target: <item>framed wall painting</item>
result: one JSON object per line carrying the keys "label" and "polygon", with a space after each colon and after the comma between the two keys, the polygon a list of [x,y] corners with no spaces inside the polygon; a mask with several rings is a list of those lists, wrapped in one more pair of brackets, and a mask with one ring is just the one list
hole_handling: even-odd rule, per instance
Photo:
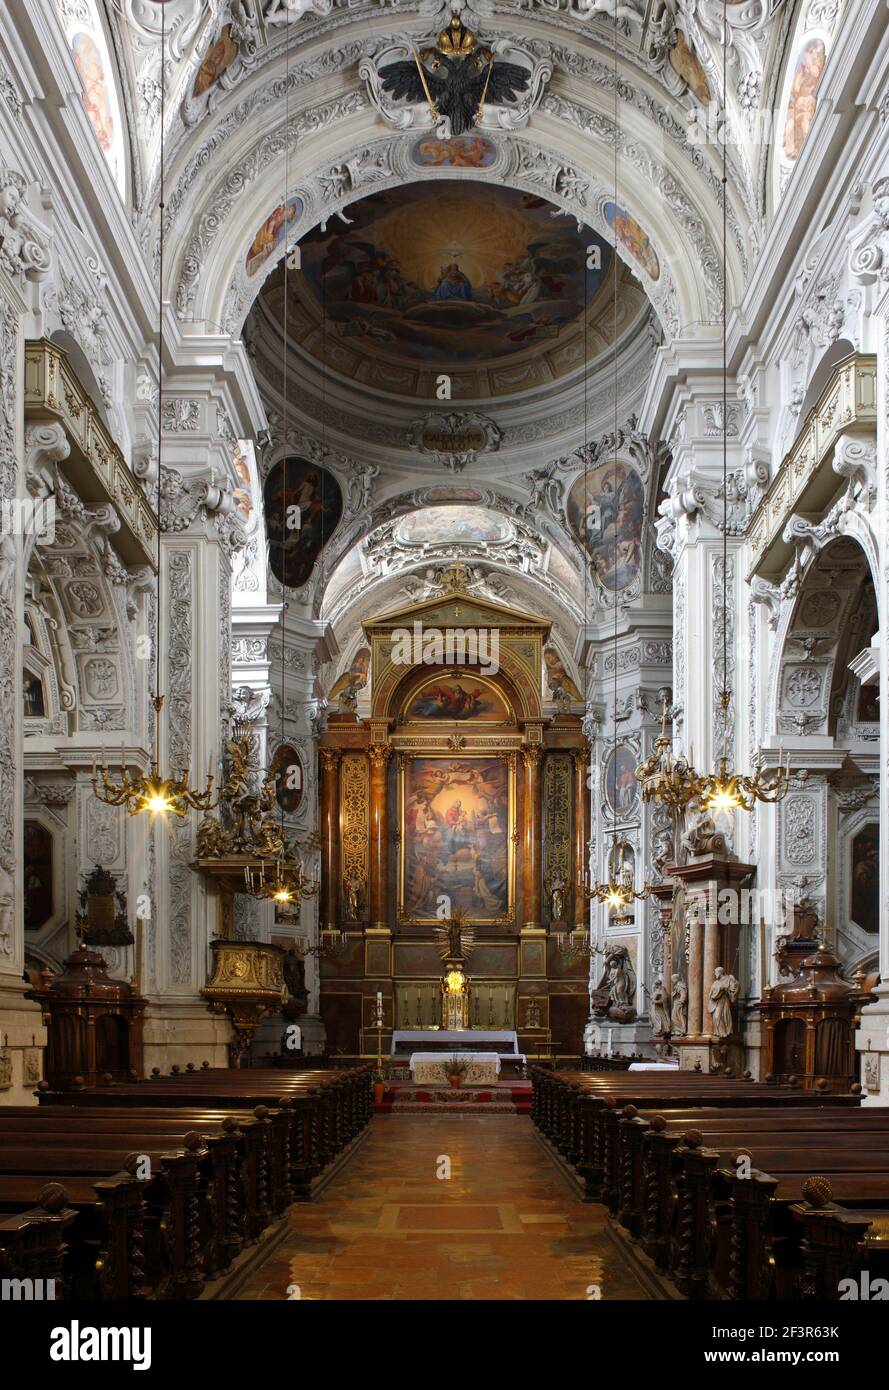
{"label": "framed wall painting", "polygon": [[451,910],[460,908],[471,923],[490,925],[515,922],[514,888],[515,868],[515,784],[514,759],[509,755],[404,754],[399,758],[398,839],[398,918],[407,925],[433,924],[441,898],[449,899]]}

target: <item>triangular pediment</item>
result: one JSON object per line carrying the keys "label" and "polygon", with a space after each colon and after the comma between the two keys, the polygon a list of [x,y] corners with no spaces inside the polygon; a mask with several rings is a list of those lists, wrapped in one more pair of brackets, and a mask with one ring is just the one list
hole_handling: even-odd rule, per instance
{"label": "triangular pediment", "polygon": [[378,634],[388,634],[395,628],[405,627],[410,630],[415,622],[425,627],[467,627],[498,628],[502,631],[515,630],[532,630],[545,639],[551,626],[550,622],[520,610],[459,591],[454,591],[394,609],[369,622],[363,623],[368,639]]}

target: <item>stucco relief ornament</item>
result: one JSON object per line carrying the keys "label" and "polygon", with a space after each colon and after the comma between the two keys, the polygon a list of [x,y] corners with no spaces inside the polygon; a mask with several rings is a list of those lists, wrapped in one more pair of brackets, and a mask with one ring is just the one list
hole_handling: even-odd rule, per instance
{"label": "stucco relief ornament", "polygon": [[[183,122],[186,126],[196,125],[207,113],[212,111],[225,96],[256,63],[260,34],[258,21],[246,0],[231,0],[228,10],[228,30],[231,41],[237,49],[237,55],[229,65],[204,92],[195,97],[192,88],[182,105],[181,111]],[[218,42],[222,29],[221,25],[215,33],[213,43]]]}
{"label": "stucco relief ornament", "polygon": [[375,54],[360,61],[359,74],[366,82],[369,99],[386,122],[398,129],[434,129],[442,139],[454,138],[475,127],[514,130],[524,127],[539,103],[553,70],[548,59],[536,58],[504,37],[485,45],[480,44],[477,34],[465,27],[456,13],[447,28],[439,33],[435,46],[417,50],[409,41],[385,45]]}
{"label": "stucco relief ornament", "polygon": [[37,219],[32,216],[24,203],[27,182],[16,170],[0,169],[0,265],[13,277],[23,274],[27,280],[40,281],[48,274],[50,267],[49,245],[50,234]]}
{"label": "stucco relief ornament", "polygon": [[294,22],[307,12],[323,16],[329,15],[333,9],[333,0],[266,0],[264,11],[265,24],[269,26],[285,25],[289,22]]}

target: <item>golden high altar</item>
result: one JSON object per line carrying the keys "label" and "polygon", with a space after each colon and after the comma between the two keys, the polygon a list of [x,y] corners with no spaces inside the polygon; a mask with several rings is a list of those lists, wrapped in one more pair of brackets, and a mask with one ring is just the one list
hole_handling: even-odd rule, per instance
{"label": "golden high altar", "polygon": [[[588,750],[574,692],[558,703],[544,698],[549,622],[472,593],[466,568],[456,563],[443,573],[444,593],[365,622],[369,681],[329,716],[320,747],[321,929],[346,933],[347,949],[321,961],[320,1009],[332,1051],[376,1054],[376,994],[382,994],[384,1051],[394,1030],[518,1030],[522,1048],[534,1052],[542,1029],[568,1051],[579,1052],[588,1011],[587,960],[559,950],[558,932],[588,925],[588,903],[576,889],[588,842]],[[398,636],[417,632],[477,633],[479,654],[497,648],[497,663],[464,660],[468,654],[443,650],[434,661]],[[470,982],[464,952],[451,949],[444,958],[436,930],[444,913],[459,915],[473,938]],[[537,1022],[531,1032],[522,1025],[529,1016]]]}

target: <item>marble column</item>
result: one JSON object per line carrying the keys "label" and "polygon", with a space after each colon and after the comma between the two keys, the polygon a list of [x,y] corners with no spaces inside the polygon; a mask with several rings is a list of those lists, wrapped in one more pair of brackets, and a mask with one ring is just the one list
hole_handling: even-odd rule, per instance
{"label": "marble column", "polygon": [[388,766],[392,751],[390,745],[372,745],[368,751],[370,766],[370,837],[371,843],[370,928],[376,930],[389,930],[388,835]]}
{"label": "marble column", "polygon": [[322,881],[321,930],[333,931],[337,925],[340,872],[339,829],[339,769],[341,758],[339,750],[323,747],[320,751],[321,769],[321,800],[320,809],[322,856]]}
{"label": "marble column", "polygon": [[715,902],[707,904],[703,935],[703,975],[701,989],[701,1002],[702,1034],[709,1037],[713,1035],[712,1018],[708,1008],[709,996],[717,968],[721,963],[719,959],[719,926],[717,918],[717,908]]}
{"label": "marble column", "polygon": [[541,778],[542,748],[537,746],[523,748],[522,754],[525,773],[524,794],[523,887],[524,929],[540,929],[541,877]]}
{"label": "marble column", "polygon": [[702,992],[704,963],[703,958],[704,954],[703,939],[704,927],[697,913],[690,918],[688,925],[689,936],[688,957],[688,1038],[697,1038],[701,1036],[703,1023],[703,997]]}

